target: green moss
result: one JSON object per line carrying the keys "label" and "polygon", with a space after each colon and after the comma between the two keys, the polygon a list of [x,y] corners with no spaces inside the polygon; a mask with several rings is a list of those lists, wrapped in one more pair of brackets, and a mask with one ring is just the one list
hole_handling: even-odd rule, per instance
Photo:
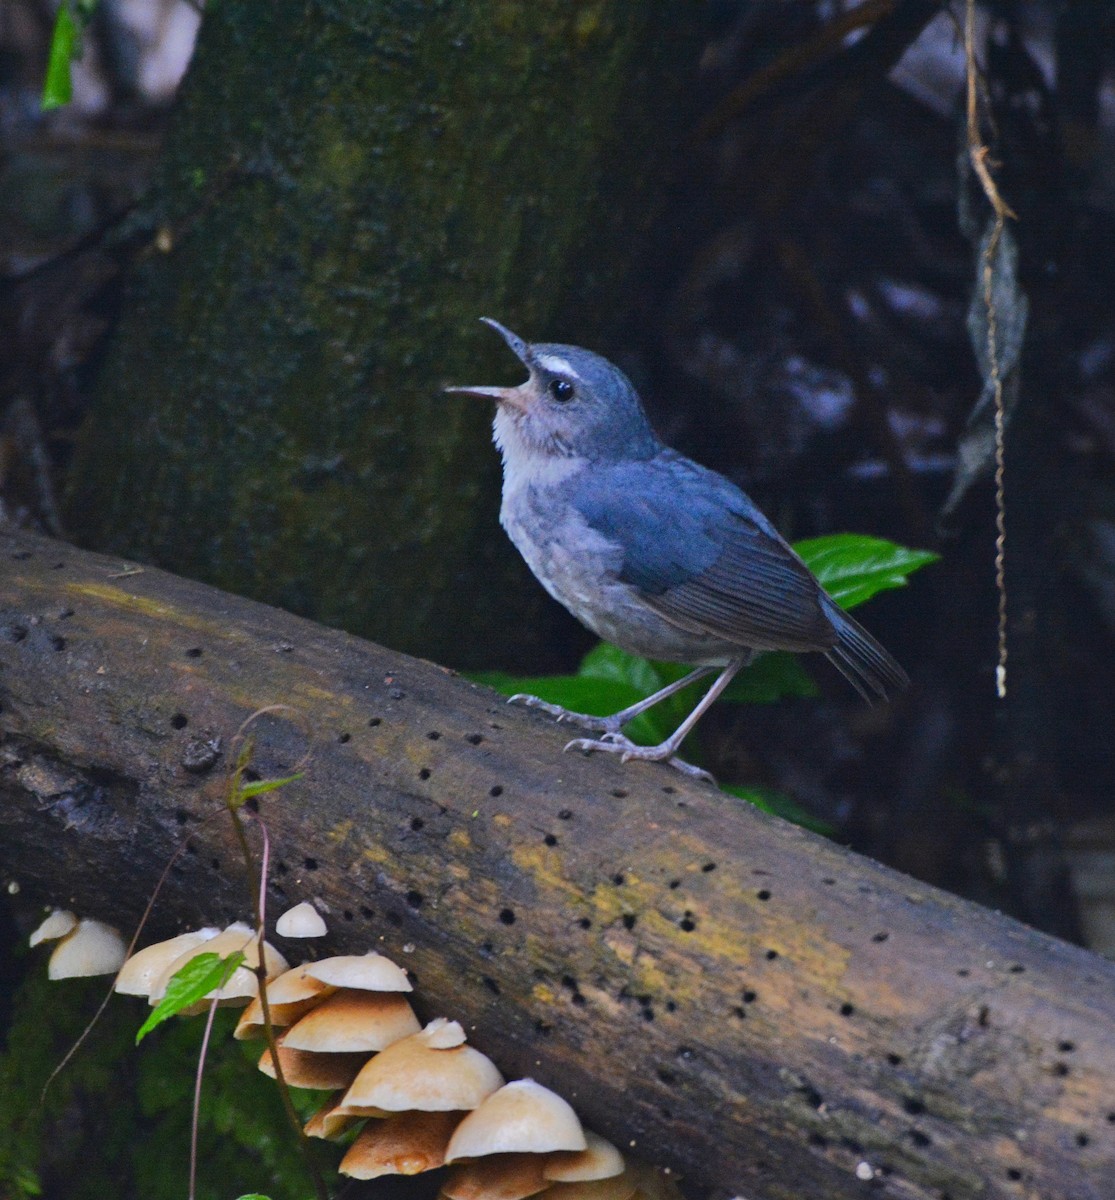
{"label": "green moss", "polygon": [[[106,1196],[142,1195],[147,1200],[182,1200],[189,1171],[189,1132],[195,1072],[203,1020],[174,1021],[161,1028],[136,1049],[133,1037],[147,1009],[130,999],[115,996],[85,1042],[39,1103],[44,1083],[94,1013],[108,983],[102,979],[48,983],[41,962],[36,962],[14,997],[14,1013],[5,1051],[0,1057],[0,1194],[9,1200],[27,1200],[40,1194],[67,1196],[67,1200],[102,1200]],[[286,1198],[311,1193],[291,1132],[283,1119],[273,1082],[259,1073],[241,1045],[229,1038],[235,1015],[220,1012],[202,1093],[198,1200],[224,1200],[241,1192],[262,1191]]]}

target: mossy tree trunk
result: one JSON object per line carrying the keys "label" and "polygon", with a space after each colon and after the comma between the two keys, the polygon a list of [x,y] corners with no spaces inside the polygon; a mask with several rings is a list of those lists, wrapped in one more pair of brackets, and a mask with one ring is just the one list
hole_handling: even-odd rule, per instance
{"label": "mossy tree trunk", "polygon": [[681,118],[678,97],[696,56],[694,10],[653,0],[400,2],[278,0],[266,6],[219,4],[208,13],[148,210],[153,241],[137,263],[72,474],[69,525],[84,543],[158,563],[405,649],[464,666],[523,661],[548,639],[555,613],[507,546],[496,524],[498,469],[483,405],[439,394],[443,383],[513,381],[519,368],[475,318],[494,315],[531,338],[585,341],[603,349],[625,306],[625,285]]}

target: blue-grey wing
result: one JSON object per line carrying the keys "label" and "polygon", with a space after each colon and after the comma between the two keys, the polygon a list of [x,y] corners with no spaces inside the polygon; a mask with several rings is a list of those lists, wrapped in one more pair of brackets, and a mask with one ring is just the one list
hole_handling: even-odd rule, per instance
{"label": "blue-grey wing", "polygon": [[746,495],[727,480],[670,450],[649,460],[617,463],[580,473],[571,482],[569,497],[589,526],[623,550],[619,578],[637,589],[643,600],[669,622],[689,631],[710,634],[752,649],[829,650],[838,639],[824,594],[813,575]]}

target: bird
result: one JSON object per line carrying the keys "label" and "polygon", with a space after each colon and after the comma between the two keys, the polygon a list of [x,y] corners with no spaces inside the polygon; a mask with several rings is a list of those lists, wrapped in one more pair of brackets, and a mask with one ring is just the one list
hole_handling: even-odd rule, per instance
{"label": "bird", "polygon": [[[599,354],[573,345],[528,342],[492,318],[482,317],[524,365],[529,377],[518,387],[452,386],[444,391],[496,401],[492,437],[502,459],[501,524],[544,589],[597,636],[637,656],[691,665],[691,673],[607,718],[576,712],[523,693],[510,698],[598,735],[573,739],[564,749],[620,754],[622,760],[662,761],[690,776],[712,780],[711,774],[677,756],[684,739],[737,673],[760,653],[776,650],[822,653],[868,702],[909,685],[905,671],[871,634],[840,608],[794,550],[748,496],[730,480],[666,446],[654,432],[637,391],[623,371]],[[621,731],[627,723],[656,704],[716,670],[720,674],[672,735],[654,747],[636,744]]]}

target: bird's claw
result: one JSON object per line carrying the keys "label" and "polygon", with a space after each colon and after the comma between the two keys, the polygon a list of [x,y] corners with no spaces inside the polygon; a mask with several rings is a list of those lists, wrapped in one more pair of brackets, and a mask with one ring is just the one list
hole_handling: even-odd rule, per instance
{"label": "bird's claw", "polygon": [[554,717],[559,723],[566,722],[571,723],[606,736],[618,732],[618,726],[612,717],[602,717],[573,712],[554,703],[545,701],[538,697],[523,692],[511,696],[506,703],[539,709]]}
{"label": "bird's claw", "polygon": [[687,776],[716,784],[714,776],[706,770],[678,758],[669,742],[649,747],[636,744],[620,732],[606,732],[599,739],[587,738],[578,738],[571,741],[564,747],[565,751],[580,750],[587,754],[597,751],[619,753],[621,764],[632,760],[664,762]]}

